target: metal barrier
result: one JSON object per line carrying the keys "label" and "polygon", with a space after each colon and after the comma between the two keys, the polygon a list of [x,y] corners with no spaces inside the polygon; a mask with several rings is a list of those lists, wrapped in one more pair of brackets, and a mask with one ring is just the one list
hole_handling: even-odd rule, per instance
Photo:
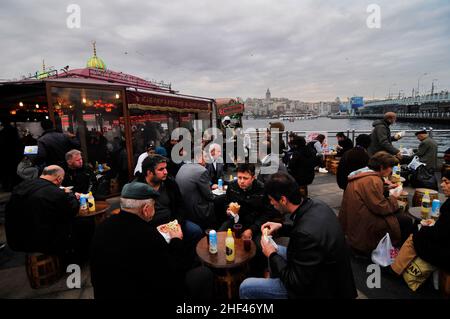
{"label": "metal barrier", "polygon": [[[447,139],[448,143],[446,144],[438,143],[438,157],[443,157],[444,152],[450,147],[450,129],[435,129],[429,128],[429,133],[430,137],[439,139],[443,138]],[[371,134],[372,130],[364,130],[346,129],[348,130],[332,131],[322,131],[327,133],[328,144],[338,144],[335,136],[338,132],[343,132],[355,143],[356,137],[360,134]],[[252,147],[252,151],[259,153],[259,140],[262,138],[267,140],[267,129],[265,128],[263,129],[255,129],[254,133],[249,132],[251,138],[252,144],[257,147]],[[418,130],[392,130],[391,133],[393,134],[404,131],[406,134],[401,140],[408,140],[412,138],[416,141],[409,143],[418,145],[414,148],[417,148],[420,142],[416,138],[415,133]],[[318,131],[285,131],[283,132],[279,132],[276,134],[282,134],[282,138],[287,145],[289,136],[292,132],[298,135],[307,136],[308,133]]]}

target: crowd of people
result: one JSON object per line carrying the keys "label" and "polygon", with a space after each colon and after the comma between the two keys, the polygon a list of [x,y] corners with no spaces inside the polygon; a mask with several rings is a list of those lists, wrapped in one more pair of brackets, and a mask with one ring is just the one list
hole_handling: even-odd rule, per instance
{"label": "crowd of people", "polygon": [[[308,144],[303,136],[292,134],[284,151],[275,151],[268,142],[268,153],[259,166],[278,160],[279,168],[272,174],[258,174],[255,164],[245,162],[236,165],[236,179],[226,180],[222,157],[222,146],[214,143],[193,149],[191,161],[175,162],[171,157],[172,149],[179,141],[170,139],[165,146],[148,145],[137,161],[134,179],[123,187],[120,198],[120,211],[96,226],[87,219],[78,219],[80,193],[95,192],[97,180],[91,169],[83,163],[82,154],[68,137],[46,135],[48,140],[64,144],[66,151],[62,153],[46,153],[54,158],[43,170],[40,177],[24,181],[14,188],[11,199],[6,208],[6,232],[9,246],[14,250],[58,255],[67,263],[89,261],[95,298],[145,298],[188,297],[206,299],[214,297],[214,275],[210,269],[200,264],[195,248],[207,229],[227,230],[238,223],[242,225],[242,236],[253,240],[257,248],[250,277],[242,282],[239,291],[240,298],[355,298],[357,294],[350,262],[350,248],[359,254],[370,254],[384,235],[389,232],[394,245],[402,247],[401,255],[406,257],[392,267],[397,274],[403,272],[412,253],[440,267],[449,268],[449,200],[442,206],[440,219],[433,230],[416,231],[414,221],[399,210],[396,194],[389,194],[385,181],[402,158],[402,154],[392,146],[389,126],[395,122],[395,115],[388,113],[381,122],[376,121],[371,136],[363,134],[356,138],[356,146],[343,134],[338,133],[340,163],[337,178],[338,185],[344,190],[341,208],[338,217],[328,205],[317,199],[311,198],[302,190],[313,182],[316,169],[323,166],[323,135]],[[428,165],[437,159],[429,154],[436,151],[430,137],[422,130],[416,134],[421,143],[416,154]],[[275,246],[263,239],[263,235],[289,237],[288,244]],[[220,199],[212,192],[219,187],[219,179],[226,182],[226,192]],[[450,175],[443,175],[441,187],[449,197]],[[231,202],[240,205],[238,214],[230,209]],[[174,220],[178,221],[175,227],[169,227]],[[264,277],[268,270],[271,278]]]}

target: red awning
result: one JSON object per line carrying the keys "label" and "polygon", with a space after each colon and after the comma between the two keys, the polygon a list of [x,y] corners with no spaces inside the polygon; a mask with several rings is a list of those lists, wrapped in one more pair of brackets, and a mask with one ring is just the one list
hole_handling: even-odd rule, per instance
{"label": "red awning", "polygon": [[187,97],[182,97],[171,94],[160,94],[126,91],[128,107],[130,109],[152,110],[156,111],[187,112],[211,112],[211,101]]}

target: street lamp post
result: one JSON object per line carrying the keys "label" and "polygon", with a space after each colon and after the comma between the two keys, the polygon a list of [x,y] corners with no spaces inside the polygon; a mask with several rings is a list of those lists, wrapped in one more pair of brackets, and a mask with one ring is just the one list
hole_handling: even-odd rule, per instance
{"label": "street lamp post", "polygon": [[424,76],[428,74],[429,73],[423,73],[423,74],[419,76],[418,81],[418,83],[416,95],[419,95],[420,97],[420,79]]}
{"label": "street lamp post", "polygon": [[434,93],[435,85],[434,86],[435,81],[438,81],[438,79],[433,79],[432,84],[431,95],[435,94]]}
{"label": "street lamp post", "polygon": [[392,88],[397,85],[395,84],[397,83],[393,83],[389,88],[388,100],[389,99],[391,99],[391,88]]}

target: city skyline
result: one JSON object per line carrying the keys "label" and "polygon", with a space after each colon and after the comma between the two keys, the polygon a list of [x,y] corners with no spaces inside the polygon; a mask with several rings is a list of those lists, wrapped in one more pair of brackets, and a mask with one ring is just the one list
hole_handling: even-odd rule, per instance
{"label": "city skyline", "polygon": [[3,63],[0,79],[17,79],[40,70],[44,58],[47,65],[59,69],[69,65],[71,69],[83,68],[92,53],[91,41],[97,41],[97,53],[105,62],[108,68],[144,78],[173,83],[171,87],[183,93],[211,97],[263,97],[267,88],[271,89],[273,96],[308,102],[333,101],[338,96],[344,101],[353,94],[369,99],[401,94],[408,96],[418,88],[422,94],[430,90],[433,82],[437,92],[450,86],[449,42],[450,22],[450,4],[443,0],[419,1],[376,1],[380,11],[380,28],[368,26],[372,11],[368,10],[373,1],[269,1],[233,1],[222,2],[194,0],[165,3],[154,1],[145,2],[116,0],[91,3],[85,0],[76,2],[80,9],[80,28],[69,28],[67,22],[71,14],[66,3],[47,1],[32,2],[7,0],[2,2],[0,14],[1,38],[4,49],[0,53]]}

